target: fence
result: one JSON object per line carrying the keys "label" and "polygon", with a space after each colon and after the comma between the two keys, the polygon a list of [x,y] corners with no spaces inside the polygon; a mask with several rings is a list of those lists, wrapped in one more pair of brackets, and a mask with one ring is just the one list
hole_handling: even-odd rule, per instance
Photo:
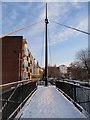
{"label": "fence", "polygon": [[56,87],[60,89],[65,93],[72,99],[81,106],[83,107],[81,108],[85,108],[84,109],[89,115],[90,117],[90,88],[88,87],[86,87],[78,85],[75,84],[62,81],[56,81]]}
{"label": "fence", "polygon": [[[10,114],[12,119],[13,116],[14,118],[17,113],[22,107],[25,103],[28,98],[28,96],[29,96],[36,90],[37,86],[37,82],[35,81],[28,81],[30,80],[26,81],[18,82],[13,83],[14,84],[13,85],[17,84],[16,87],[13,88],[5,91],[0,94],[1,97],[2,95],[2,99],[0,99],[0,102],[2,102],[2,119],[8,119],[10,116]],[[6,87],[8,85],[2,85],[2,87]],[[17,108],[19,109],[16,110],[18,111],[14,112],[16,109]],[[10,85],[12,84],[12,83],[9,83],[11,84],[7,84]],[[18,108],[18,106],[19,106],[21,107]],[[11,115],[12,113],[14,114],[12,115]]]}

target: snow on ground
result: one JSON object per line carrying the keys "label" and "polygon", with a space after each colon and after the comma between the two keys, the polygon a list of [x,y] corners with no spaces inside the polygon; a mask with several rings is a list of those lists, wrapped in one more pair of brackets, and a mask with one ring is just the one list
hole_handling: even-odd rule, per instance
{"label": "snow on ground", "polygon": [[58,92],[55,86],[49,86],[47,87],[43,86],[39,86],[37,90],[33,95],[27,102],[20,112],[18,114],[16,117],[17,118],[85,118],[85,116],[74,106],[72,102],[70,102],[67,98],[62,95],[62,93]]}

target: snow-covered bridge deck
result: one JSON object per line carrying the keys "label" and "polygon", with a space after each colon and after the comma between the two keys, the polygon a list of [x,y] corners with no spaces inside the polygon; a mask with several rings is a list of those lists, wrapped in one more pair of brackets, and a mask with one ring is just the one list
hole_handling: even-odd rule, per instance
{"label": "snow-covered bridge deck", "polygon": [[37,90],[31,97],[24,106],[21,110],[16,117],[17,118],[85,118],[85,116],[74,106],[72,102],[71,102],[59,92],[58,91],[55,86],[50,86],[46,87],[42,86],[39,86]]}

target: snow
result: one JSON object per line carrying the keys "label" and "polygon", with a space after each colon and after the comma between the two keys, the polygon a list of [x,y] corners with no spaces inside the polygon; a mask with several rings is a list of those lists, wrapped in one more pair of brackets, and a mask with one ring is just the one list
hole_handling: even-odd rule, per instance
{"label": "snow", "polygon": [[16,117],[17,118],[85,118],[85,116],[74,106],[72,102],[71,102],[61,93],[57,90],[55,86],[49,86],[47,87],[43,86],[39,86],[37,90],[30,98],[26,103],[24,107],[21,110]]}

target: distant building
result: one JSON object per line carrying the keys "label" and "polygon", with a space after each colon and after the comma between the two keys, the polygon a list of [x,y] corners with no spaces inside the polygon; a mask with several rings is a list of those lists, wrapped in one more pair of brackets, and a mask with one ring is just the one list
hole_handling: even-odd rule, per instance
{"label": "distant building", "polygon": [[54,66],[48,66],[48,77],[57,77],[57,79],[60,75],[60,73],[59,66],[58,68],[55,64]]}
{"label": "distant building", "polygon": [[35,66],[35,72],[34,76],[39,79],[41,79],[43,76],[44,70],[41,66],[40,68],[38,61],[37,64]]}
{"label": "distant building", "polygon": [[60,65],[59,68],[61,73],[66,74],[67,72],[67,66],[65,65]]}
{"label": "distant building", "polygon": [[8,36],[6,37],[5,37],[1,39],[2,43],[2,84],[13,82],[21,80],[25,80],[30,79],[32,78],[32,74],[34,74],[34,68],[35,64],[34,59],[31,53],[27,47],[27,42],[24,38],[23,40],[23,36]]}
{"label": "distant building", "polygon": [[65,65],[60,65],[59,68],[60,72],[60,76],[64,78],[65,78],[65,76],[67,73],[67,66]]}

